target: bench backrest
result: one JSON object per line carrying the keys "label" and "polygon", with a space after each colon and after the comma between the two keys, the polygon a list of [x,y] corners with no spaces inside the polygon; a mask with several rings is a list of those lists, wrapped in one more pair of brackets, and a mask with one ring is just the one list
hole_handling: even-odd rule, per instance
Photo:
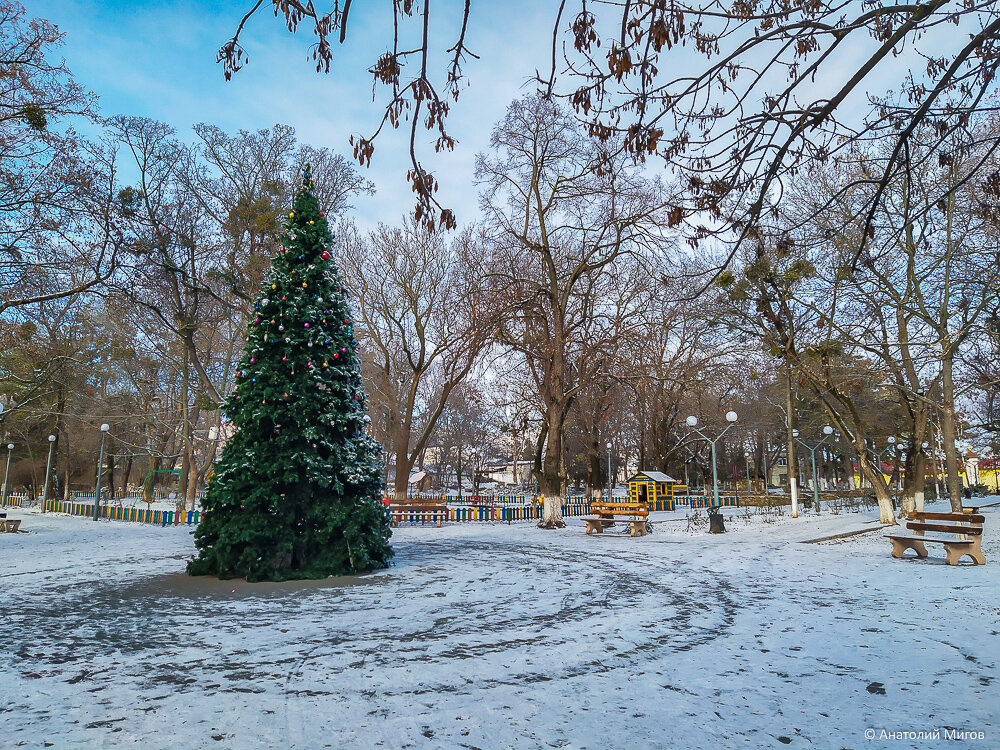
{"label": "bench backrest", "polygon": [[917,512],[909,514],[908,518],[912,519],[906,523],[907,529],[922,532],[928,531],[932,532],[958,534],[972,536],[982,536],[985,519],[982,515],[958,513],[941,513]]}
{"label": "bench backrest", "polygon": [[909,519],[917,521],[925,521],[932,520],[971,523],[982,525],[985,521],[985,516],[977,514],[955,513],[914,512],[907,516]]}
{"label": "bench backrest", "polygon": [[648,505],[636,502],[630,503],[623,503],[600,502],[596,503],[591,503],[590,510],[599,516],[610,517],[625,515],[626,516],[630,515],[636,517],[645,518],[649,515]]}

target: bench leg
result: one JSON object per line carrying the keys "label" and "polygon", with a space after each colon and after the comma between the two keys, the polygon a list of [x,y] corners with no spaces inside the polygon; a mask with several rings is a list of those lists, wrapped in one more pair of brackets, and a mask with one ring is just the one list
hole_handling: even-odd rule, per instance
{"label": "bench leg", "polygon": [[893,547],[891,555],[896,558],[903,558],[903,552],[907,549],[913,549],[916,553],[918,557],[928,557],[928,552],[923,542],[915,540],[903,540],[891,539]]}
{"label": "bench leg", "polygon": [[945,544],[946,556],[946,564],[953,565],[958,565],[961,558],[965,555],[969,555],[972,559],[975,565],[981,565],[985,564],[985,559],[978,544],[973,546],[965,545],[955,545]]}
{"label": "bench leg", "polygon": [[631,522],[631,537],[640,536],[645,536],[646,534],[645,521],[638,522]]}

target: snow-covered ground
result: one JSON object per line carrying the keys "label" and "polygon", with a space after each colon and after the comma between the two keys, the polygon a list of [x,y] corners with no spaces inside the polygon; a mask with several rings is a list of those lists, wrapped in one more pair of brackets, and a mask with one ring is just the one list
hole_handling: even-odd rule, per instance
{"label": "snow-covered ground", "polygon": [[[193,548],[190,528],[109,522],[7,509],[31,534],[0,534],[0,747],[281,748],[434,748],[1000,747],[997,680],[1000,655],[1000,508],[986,508],[985,566],[945,567],[940,545],[931,546],[932,560],[896,561],[872,514],[782,516],[770,524],[727,508],[729,534],[717,536],[687,530],[683,512],[655,514],[654,534],[638,539],[615,533],[587,537],[576,518],[562,531],[542,531],[530,523],[399,528],[394,535],[395,564],[386,571],[350,579],[274,584],[192,579],[182,573]],[[887,739],[881,732],[940,732],[940,739]],[[821,544],[799,542],[858,529],[875,531]],[[984,739],[946,740],[946,731],[985,732]]]}

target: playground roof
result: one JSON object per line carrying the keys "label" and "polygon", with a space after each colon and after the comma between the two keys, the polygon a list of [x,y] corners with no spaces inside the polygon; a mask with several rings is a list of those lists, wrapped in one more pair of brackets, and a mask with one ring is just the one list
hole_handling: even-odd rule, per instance
{"label": "playground roof", "polygon": [[647,478],[660,483],[677,483],[675,479],[672,478],[664,473],[655,471],[640,471],[628,481],[641,477]]}

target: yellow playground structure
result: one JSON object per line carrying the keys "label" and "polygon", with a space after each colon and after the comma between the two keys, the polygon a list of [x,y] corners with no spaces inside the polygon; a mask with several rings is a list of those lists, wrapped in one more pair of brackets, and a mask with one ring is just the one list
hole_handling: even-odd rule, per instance
{"label": "yellow playground structure", "polygon": [[628,480],[629,498],[631,502],[640,502],[648,504],[650,510],[673,510],[675,501],[675,489],[680,485],[677,481],[662,472],[652,471],[639,471]]}

